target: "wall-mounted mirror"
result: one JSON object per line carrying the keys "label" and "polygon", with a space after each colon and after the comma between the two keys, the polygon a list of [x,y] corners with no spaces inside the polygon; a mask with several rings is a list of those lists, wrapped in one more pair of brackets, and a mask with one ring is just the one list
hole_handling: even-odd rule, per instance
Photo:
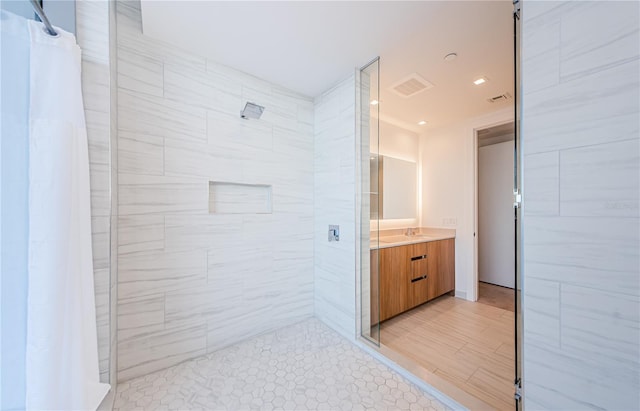
{"label": "wall-mounted mirror", "polygon": [[370,158],[371,210],[370,219],[415,219],[417,215],[417,163],[386,156],[371,154]]}

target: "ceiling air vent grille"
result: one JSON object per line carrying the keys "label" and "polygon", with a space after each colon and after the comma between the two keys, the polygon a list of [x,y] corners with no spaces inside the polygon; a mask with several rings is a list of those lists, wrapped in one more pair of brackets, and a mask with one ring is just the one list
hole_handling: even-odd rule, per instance
{"label": "ceiling air vent grille", "polygon": [[487,99],[488,102],[490,103],[503,102],[508,100],[512,98],[512,96],[508,93],[503,93],[505,94],[498,95]]}
{"label": "ceiling air vent grille", "polygon": [[433,87],[433,84],[428,81],[416,73],[414,73],[397,82],[390,87],[391,91],[400,96],[404,98],[408,98]]}

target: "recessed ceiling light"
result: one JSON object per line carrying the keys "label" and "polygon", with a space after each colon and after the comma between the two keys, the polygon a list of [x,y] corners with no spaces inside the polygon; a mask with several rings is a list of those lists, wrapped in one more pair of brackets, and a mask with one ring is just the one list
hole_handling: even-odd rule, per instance
{"label": "recessed ceiling light", "polygon": [[457,53],[448,53],[444,58],[445,61],[452,61],[456,59],[457,57]]}
{"label": "recessed ceiling light", "polygon": [[477,79],[474,82],[475,85],[480,85],[488,81],[487,80],[485,77],[482,77]]}
{"label": "recessed ceiling light", "polygon": [[369,103],[374,106],[379,104],[379,101],[377,100],[373,100]]}
{"label": "recessed ceiling light", "polygon": [[422,120],[418,122],[418,125],[422,125],[421,126],[426,124],[427,122],[423,120]]}

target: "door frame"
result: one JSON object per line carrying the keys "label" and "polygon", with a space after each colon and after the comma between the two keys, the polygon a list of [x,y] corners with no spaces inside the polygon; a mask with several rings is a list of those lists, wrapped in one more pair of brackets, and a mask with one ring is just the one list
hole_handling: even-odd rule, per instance
{"label": "door frame", "polygon": [[[473,240],[472,259],[471,270],[467,278],[467,289],[468,293],[466,299],[474,302],[478,300],[478,292],[479,272],[478,261],[479,257],[478,248],[478,197],[479,193],[478,186],[478,170],[479,166],[478,155],[478,132],[481,130],[511,123],[515,121],[513,114],[513,109],[511,109],[508,115],[503,116],[501,119],[489,122],[480,122],[472,127],[473,148],[473,171],[472,175],[473,181],[473,200],[474,204],[473,209],[473,231],[474,235]],[[501,110],[500,113],[507,113]]]}

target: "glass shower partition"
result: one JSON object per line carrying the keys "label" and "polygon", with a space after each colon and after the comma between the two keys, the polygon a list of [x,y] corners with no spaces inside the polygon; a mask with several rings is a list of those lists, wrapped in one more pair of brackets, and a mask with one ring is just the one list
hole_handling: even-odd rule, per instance
{"label": "glass shower partition", "polygon": [[379,243],[378,239],[379,227],[379,213],[381,202],[381,197],[379,192],[380,182],[378,178],[379,172],[381,166],[379,152],[379,110],[380,106],[379,85],[379,57],[360,69],[359,99],[360,103],[360,143],[357,148],[359,161],[358,184],[359,215],[360,273],[360,335],[379,347],[380,343],[379,303]]}

